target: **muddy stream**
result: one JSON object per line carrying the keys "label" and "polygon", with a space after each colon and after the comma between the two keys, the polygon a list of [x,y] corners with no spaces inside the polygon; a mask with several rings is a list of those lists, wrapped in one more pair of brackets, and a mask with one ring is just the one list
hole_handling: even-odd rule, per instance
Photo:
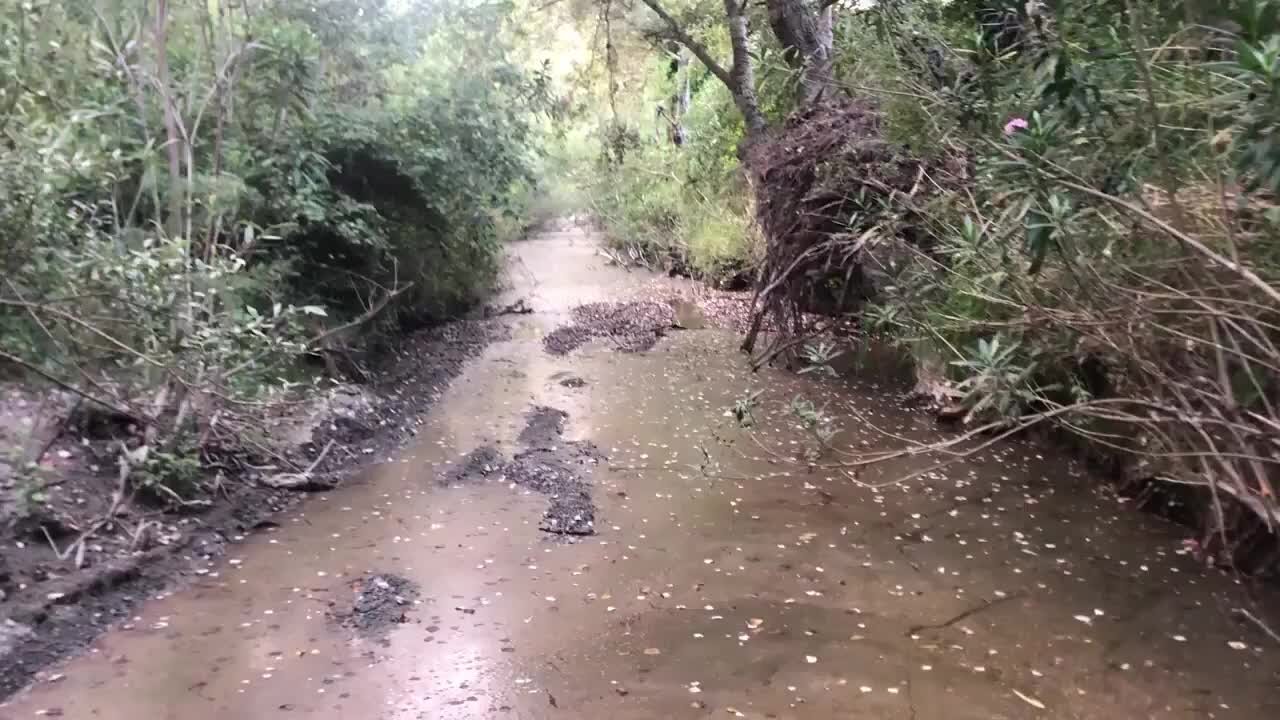
{"label": "muddy stream", "polygon": [[[838,381],[747,370],[733,332],[673,329],[647,352],[625,353],[598,339],[562,357],[546,353],[541,340],[583,302],[621,300],[653,279],[606,265],[586,234],[549,232],[511,248],[508,299],[525,298],[536,312],[508,317],[513,338],[490,346],[451,386],[425,418],[416,444],[333,492],[318,495],[278,520],[280,526],[244,539],[183,589],[146,601],[131,619],[0,708],[0,718],[60,717],[140,720],[309,717],[341,719],[560,718],[875,718],[912,720],[984,718],[1280,718],[1280,647],[1233,610],[1252,607],[1240,584],[1183,554],[1181,530],[1123,506],[1073,462],[1032,444],[1010,443],[901,487],[867,490],[840,474],[812,472],[775,459],[805,441],[785,409],[798,392],[824,402],[843,420],[838,442],[864,450],[937,435],[931,419],[900,409],[895,394],[866,375]],[[754,441],[728,414],[736,399],[763,388]],[[908,457],[862,473],[864,483],[891,479],[930,461]]]}

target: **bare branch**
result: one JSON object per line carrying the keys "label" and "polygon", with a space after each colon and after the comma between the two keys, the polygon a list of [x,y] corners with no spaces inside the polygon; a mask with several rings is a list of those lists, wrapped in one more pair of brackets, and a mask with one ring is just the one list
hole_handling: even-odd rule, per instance
{"label": "bare branch", "polygon": [[0,359],[21,367],[65,390],[110,409],[141,424],[147,422],[141,414],[116,404],[111,401],[95,395],[73,385],[16,356],[0,350]]}
{"label": "bare branch", "polygon": [[415,286],[411,282],[399,288],[389,292],[377,303],[371,307],[364,313],[351,321],[344,324],[323,332],[309,340],[306,344],[307,348],[312,348],[323,343],[328,339],[343,332],[359,326],[373,319],[397,297]]}
{"label": "bare branch", "polygon": [[642,0],[666,25],[670,33],[671,38],[688,48],[709,70],[714,75],[736,95],[740,91],[735,80],[725,68],[713,58],[705,46],[694,39],[685,32],[674,18],[665,10],[657,0]]}
{"label": "bare branch", "polygon": [[[1185,246],[1193,250],[1211,262],[1236,274],[1251,285],[1260,290],[1276,303],[1280,303],[1280,290],[1255,273],[1249,268],[1222,255],[1198,240],[1177,229],[1138,206],[1123,199],[1080,183],[1070,178],[1040,167],[1034,167],[1037,171],[1064,186],[1098,199],[1103,200],[1139,218],[1177,240]],[[1016,161],[1021,159],[1015,154],[995,143],[988,140],[988,144],[1007,157]],[[1058,167],[1045,158],[1041,157],[1049,166]]]}

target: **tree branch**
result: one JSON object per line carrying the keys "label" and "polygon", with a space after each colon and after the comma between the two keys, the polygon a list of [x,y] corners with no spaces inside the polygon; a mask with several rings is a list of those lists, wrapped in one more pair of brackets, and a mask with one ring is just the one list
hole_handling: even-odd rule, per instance
{"label": "tree branch", "polygon": [[[1125,200],[1075,181],[1074,177],[1046,158],[1038,156],[1054,170],[1032,166],[1035,171],[1064,186],[1109,203],[1141,219],[1207,259],[1210,263],[1227,269],[1268,296],[1272,301],[1280,303],[1280,291],[1248,267],[1220,254],[1199,240],[1190,236],[1156,217],[1143,209]],[[1005,156],[1016,161],[1023,161],[1018,155],[992,141],[988,141],[989,145]]]}
{"label": "tree branch", "polygon": [[666,12],[657,0],[642,0],[664,23],[668,28],[671,38],[688,48],[708,69],[715,76],[735,94],[739,92],[736,82],[729,72],[712,57],[706,47],[687,34],[670,14]]}
{"label": "tree branch", "polygon": [[128,408],[118,405],[110,400],[95,395],[57,377],[35,365],[19,357],[0,350],[0,359],[9,362],[43,378],[53,384],[76,395],[107,408],[140,424],[149,424],[149,422],[143,415]]}
{"label": "tree branch", "polygon": [[353,320],[337,327],[325,331],[307,341],[306,347],[313,348],[323,343],[329,338],[368,322],[380,313],[395,298],[414,287],[414,282],[407,284],[389,292],[378,302],[361,315]]}

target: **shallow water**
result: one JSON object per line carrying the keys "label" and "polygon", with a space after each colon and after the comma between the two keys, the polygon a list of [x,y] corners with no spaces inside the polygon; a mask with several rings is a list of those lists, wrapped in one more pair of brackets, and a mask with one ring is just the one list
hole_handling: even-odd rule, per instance
{"label": "shallow water", "polygon": [[[815,399],[842,420],[838,446],[865,450],[936,437],[932,421],[898,409],[892,391],[865,381],[821,381],[767,370],[750,374],[731,334],[712,330],[674,331],[647,354],[622,354],[599,342],[562,358],[545,354],[539,340],[581,302],[622,298],[650,278],[606,266],[584,234],[548,233],[512,247],[510,297],[527,297],[538,313],[512,318],[514,339],[493,345],[456,380],[426,417],[417,444],[339,490],[311,499],[271,531],[244,540],[186,589],[145,602],[137,617],[1,709],[0,718],[27,718],[53,710],[68,718],[179,719],[287,717],[344,718],[857,718],[1264,718],[1280,712],[1280,648],[1231,610],[1250,606],[1239,584],[1179,553],[1179,530],[1130,510],[1100,491],[1076,464],[1029,444],[1009,443],[906,484],[870,491],[844,476],[780,461],[805,443],[786,410],[797,393]],[[592,474],[598,533],[573,543],[537,530],[547,499],[499,481],[440,487],[439,475],[477,446],[494,445],[510,457],[528,410],[538,404],[567,411],[566,440],[591,440],[609,457]],[[351,601],[351,586],[368,572],[394,573],[420,584],[421,596],[384,641],[353,636],[327,615]],[[755,440],[725,414],[738,398],[763,387]],[[930,465],[929,458],[906,457],[862,471],[862,483],[882,482]],[[566,373],[582,377],[586,387],[561,386]]]}

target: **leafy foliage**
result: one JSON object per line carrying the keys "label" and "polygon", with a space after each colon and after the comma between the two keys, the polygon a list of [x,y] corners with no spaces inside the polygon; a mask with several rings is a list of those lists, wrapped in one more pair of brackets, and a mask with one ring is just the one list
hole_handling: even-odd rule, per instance
{"label": "leafy foliage", "polygon": [[192,434],[215,445],[245,404],[276,385],[299,355],[361,344],[359,336],[442,319],[474,302],[494,282],[501,242],[521,231],[542,124],[557,108],[545,68],[512,60],[509,3],[437,2],[258,1],[193,3],[27,0],[0,10],[0,222],[0,369],[52,380],[137,421],[152,459],[134,468],[137,482],[162,484],[188,473],[203,447],[178,451],[178,437]]}
{"label": "leafy foliage", "polygon": [[[1262,518],[1274,511],[1275,462],[1258,460],[1256,441],[1275,426],[1279,384],[1275,350],[1280,274],[1274,249],[1279,232],[1275,95],[1280,28],[1275,2],[1242,0],[1217,8],[1188,2],[1173,12],[1157,1],[1098,1],[1040,7],[984,2],[894,5],[845,19],[842,37],[859,39],[858,54],[844,52],[840,71],[852,84],[893,94],[885,109],[887,126],[906,125],[925,137],[948,139],[928,150],[967,159],[973,176],[919,210],[933,251],[915,258],[863,319],[911,348],[949,351],[949,380],[968,416],[999,424],[1049,417],[1095,446],[1127,455],[1141,477],[1171,479],[1235,495]],[[1205,493],[1207,544],[1225,521]],[[974,25],[974,18],[994,9],[1000,21]],[[915,61],[921,52],[935,59],[932,65]]]}

